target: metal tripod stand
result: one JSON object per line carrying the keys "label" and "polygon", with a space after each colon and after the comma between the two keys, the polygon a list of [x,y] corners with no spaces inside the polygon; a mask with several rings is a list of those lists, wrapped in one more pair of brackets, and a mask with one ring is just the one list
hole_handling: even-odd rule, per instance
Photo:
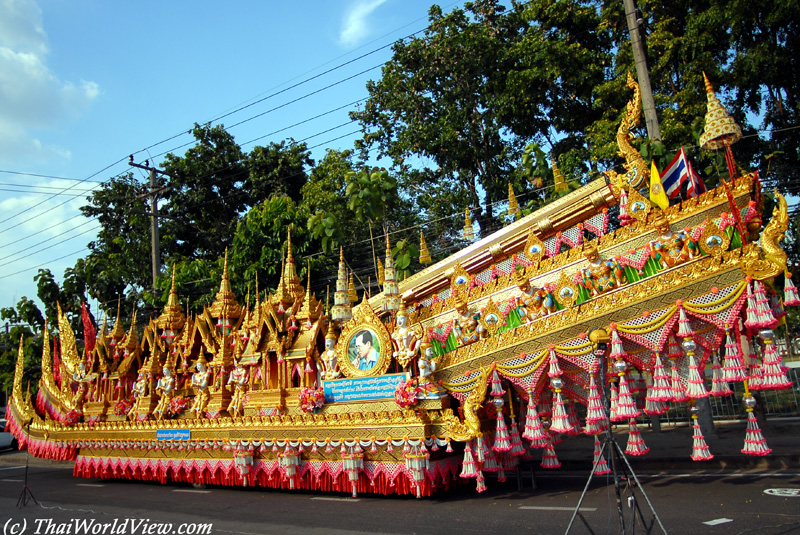
{"label": "metal tripod stand", "polygon": [[[648,535],[657,523],[663,533],[667,535],[667,532],[623,451],[612,435],[607,402],[606,381],[602,380],[602,402],[606,419],[606,426],[603,435],[600,458],[605,451],[609,451],[609,460],[614,484],[620,535],[634,534],[636,530],[637,520]],[[595,352],[599,362],[599,369],[604,379],[606,367],[606,352],[608,340],[608,335],[600,329],[590,332],[590,338],[597,346]],[[569,534],[576,518],[579,517],[589,532],[595,534],[585,517],[580,513],[580,508],[585,498],[593,477],[597,468],[597,463],[593,462],[592,469],[566,530],[565,535]],[[652,514],[649,523],[645,518],[635,494],[637,489],[647,504]],[[627,524],[623,504],[623,491],[627,497],[627,503],[631,511],[629,520]]]}
{"label": "metal tripod stand", "polygon": [[[22,491],[17,503],[17,508],[21,508],[27,506],[29,501],[33,501],[36,505],[40,505],[33,494],[28,483],[28,477],[29,459],[30,455],[26,446],[26,460],[24,480]],[[30,438],[30,421],[27,424],[27,434]]]}

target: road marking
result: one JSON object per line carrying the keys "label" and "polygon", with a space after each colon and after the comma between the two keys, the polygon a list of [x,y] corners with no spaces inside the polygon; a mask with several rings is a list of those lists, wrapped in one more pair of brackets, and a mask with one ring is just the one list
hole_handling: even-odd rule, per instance
{"label": "road marking", "polygon": [[0,468],[0,470],[6,470],[21,469],[26,467],[23,465],[20,466],[13,466]]}
{"label": "road marking", "polygon": [[23,480],[21,479],[0,479],[0,481],[5,482],[23,482]]}
{"label": "road marking", "polygon": [[733,519],[725,518],[720,518],[712,520],[704,522],[703,523],[703,524],[711,526],[715,526],[721,524],[732,522],[733,522]]}
{"label": "road marking", "polygon": [[347,498],[329,497],[325,497],[320,496],[316,497],[312,497],[311,499],[313,500],[332,501],[355,502],[357,502],[361,500],[358,498]]}
{"label": "road marking", "polygon": [[87,484],[83,483],[85,484],[76,484],[77,486],[88,487],[105,487],[105,485],[103,484]]}
{"label": "road marking", "polygon": [[173,492],[198,493],[205,494],[212,492],[210,490],[206,490],[188,489],[174,489]]}
{"label": "road marking", "polygon": [[800,488],[772,488],[770,489],[765,489],[764,493],[769,495],[785,497],[800,497]]}
{"label": "road marking", "polygon": [[[524,510],[530,510],[553,511],[573,511],[576,509],[573,507],[547,506],[520,506],[519,509]],[[579,511],[592,512],[598,509],[594,507],[581,507]]]}

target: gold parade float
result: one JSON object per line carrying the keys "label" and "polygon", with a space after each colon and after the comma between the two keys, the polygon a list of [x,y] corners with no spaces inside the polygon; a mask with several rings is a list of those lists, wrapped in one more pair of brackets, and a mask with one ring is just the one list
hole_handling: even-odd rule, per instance
{"label": "gold parade float", "polygon": [[[636,426],[637,417],[664,413],[670,405],[687,404],[695,419],[692,456],[697,461],[711,457],[696,421],[695,401],[711,395],[731,395],[730,382],[744,381],[748,422],[742,453],[762,456],[770,452],[754,418],[752,390],[789,388],[772,332],[786,305],[799,303],[780,243],[788,224],[786,201],[780,194],[765,226],[759,176],[735,171],[722,185],[662,210],[654,207],[646,194],[648,165],[630,142],[639,117],[638,85],[629,78],[634,94],[617,137],[626,173],[611,172],[398,283],[388,238],[383,266],[383,292],[351,306],[349,272],[341,255],[333,306],[329,308],[310,293],[311,281],[299,279],[289,236],[278,290],[240,304],[230,288],[226,263],[215,302],[194,315],[181,309],[175,281],[161,316],[139,326],[135,310],[127,330],[117,318],[110,332],[105,322],[80,354],[71,326],[59,308],[58,342],[45,341],[38,394],[23,390],[21,346],[7,422],[22,448],[39,457],[75,461],[74,474],[80,477],[154,480],[359,493],[431,495],[465,478],[476,478],[478,491],[485,489],[485,474],[512,471],[521,459],[539,457],[544,468],[559,467],[554,441],[562,434],[601,434],[607,421],[599,390],[610,391],[610,420],[629,426],[628,455],[647,453]],[[709,106],[703,144],[728,152],[740,134],[707,83]],[[598,359],[598,348],[608,339],[607,360]],[[714,370],[709,389],[703,376],[707,365]],[[618,222],[611,221],[610,207],[619,205]],[[606,463],[595,451],[595,464]]]}

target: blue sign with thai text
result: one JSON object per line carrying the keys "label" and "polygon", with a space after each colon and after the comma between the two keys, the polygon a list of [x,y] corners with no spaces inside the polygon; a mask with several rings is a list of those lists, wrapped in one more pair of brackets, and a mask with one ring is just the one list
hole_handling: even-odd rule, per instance
{"label": "blue sign with thai text", "polygon": [[189,440],[191,437],[191,433],[189,429],[177,429],[175,430],[157,430],[157,440]]}
{"label": "blue sign with thai text", "polygon": [[393,398],[395,390],[398,384],[406,379],[406,374],[400,373],[371,377],[367,377],[331,380],[323,382],[325,398],[326,403],[346,401],[354,401],[378,399]]}

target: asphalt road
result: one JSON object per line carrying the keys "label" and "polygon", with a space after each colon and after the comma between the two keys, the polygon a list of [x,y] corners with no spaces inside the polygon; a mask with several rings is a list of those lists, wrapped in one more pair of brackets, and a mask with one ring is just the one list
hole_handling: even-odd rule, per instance
{"label": "asphalt road", "polygon": [[[504,484],[488,479],[489,490],[479,495],[474,491],[474,481],[453,492],[430,498],[360,496],[355,499],[342,495],[260,489],[211,487],[200,489],[185,485],[113,480],[92,480],[73,478],[69,468],[62,466],[34,466],[29,469],[29,487],[40,505],[31,502],[21,509],[16,505],[23,489],[24,466],[0,466],[0,525],[3,535],[106,533],[112,535],[154,534],[161,533],[177,535],[180,528],[190,535],[207,533],[222,534],[407,534],[534,533],[546,535],[564,534],[586,483],[588,474],[538,471],[535,491],[526,477],[527,487],[519,491],[513,478]],[[638,474],[646,493],[669,534],[779,535],[800,532],[800,467],[794,470],[771,473],[730,472],[715,474]],[[593,480],[582,505],[582,514],[595,533],[620,533],[616,498],[612,482],[604,475]],[[642,494],[633,492],[648,521],[653,517]],[[590,533],[578,518],[570,533],[585,534]],[[623,507],[629,527],[631,511],[625,499]],[[651,533],[663,533],[656,523]],[[75,521],[95,522],[76,527]],[[635,533],[645,533],[638,524]]]}

